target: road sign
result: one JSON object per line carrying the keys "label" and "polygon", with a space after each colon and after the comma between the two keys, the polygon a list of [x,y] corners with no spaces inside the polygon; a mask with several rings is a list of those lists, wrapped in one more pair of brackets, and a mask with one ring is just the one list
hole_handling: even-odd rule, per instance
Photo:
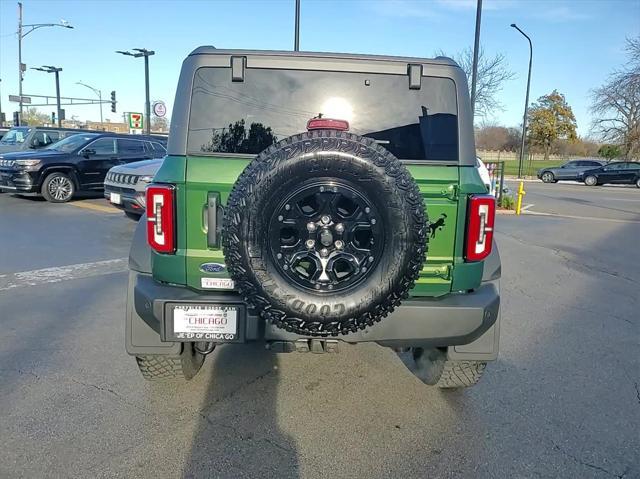
{"label": "road sign", "polygon": [[[9,101],[19,103],[20,101],[20,96],[18,95],[9,95]],[[22,97],[22,103],[29,104],[31,103],[31,97],[23,96]]]}
{"label": "road sign", "polygon": [[160,117],[160,118],[165,117],[167,111],[165,103],[161,101],[157,101],[153,103],[153,111],[155,116]]}
{"label": "road sign", "polygon": [[144,126],[143,115],[142,113],[129,113],[129,125],[130,129],[143,129]]}

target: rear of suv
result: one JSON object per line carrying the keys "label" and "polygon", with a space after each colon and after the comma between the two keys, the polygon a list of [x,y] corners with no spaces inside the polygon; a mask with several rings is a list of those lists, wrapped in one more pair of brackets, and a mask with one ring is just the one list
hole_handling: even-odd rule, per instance
{"label": "rear of suv", "polygon": [[151,141],[164,141],[138,135],[127,135],[108,133],[77,133],[39,150],[9,153],[0,156],[0,190],[25,195],[41,195],[50,202],[61,203],[70,201],[78,191],[101,191],[107,173],[112,166],[153,158],[154,153],[150,146]]}
{"label": "rear of suv", "polygon": [[261,341],[277,352],[335,352],[344,343],[371,342],[397,350],[410,370],[426,383],[445,388],[465,387],[477,383],[487,362],[498,357],[500,259],[493,241],[495,206],[477,171],[472,118],[465,75],[452,60],[330,54],[222,50],[201,46],[184,61],[175,100],[167,157],[147,191],[147,214],[136,230],[131,250],[126,322],[126,347],[146,379],[177,377],[191,379],[217,344]]}

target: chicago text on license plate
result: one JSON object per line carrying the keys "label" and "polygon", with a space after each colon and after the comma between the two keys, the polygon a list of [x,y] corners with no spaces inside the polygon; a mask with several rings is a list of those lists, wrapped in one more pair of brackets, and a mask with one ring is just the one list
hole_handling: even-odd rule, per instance
{"label": "chicago text on license plate", "polygon": [[201,306],[192,305],[188,306],[175,306],[173,313],[173,324],[174,336],[179,339],[210,341],[213,340],[232,340],[236,338],[237,332],[237,325],[238,311],[236,307],[230,306],[215,306],[203,305]]}

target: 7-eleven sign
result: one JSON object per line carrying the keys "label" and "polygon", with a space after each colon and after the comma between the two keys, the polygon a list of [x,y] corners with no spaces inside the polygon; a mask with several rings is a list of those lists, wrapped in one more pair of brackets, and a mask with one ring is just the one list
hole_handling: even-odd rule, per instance
{"label": "7-eleven sign", "polygon": [[143,114],[141,113],[129,113],[129,125],[130,129],[143,129]]}

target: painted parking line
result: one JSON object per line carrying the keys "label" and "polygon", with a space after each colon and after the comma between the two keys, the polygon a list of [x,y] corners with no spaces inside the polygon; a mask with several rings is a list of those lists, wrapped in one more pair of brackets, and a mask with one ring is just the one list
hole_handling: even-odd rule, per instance
{"label": "painted parking line", "polygon": [[529,204],[525,205],[525,206],[521,208],[521,211],[526,211],[530,209],[532,207],[536,205],[534,204]]}
{"label": "painted parking line", "polygon": [[104,205],[86,202],[69,202],[71,203],[66,203],[67,205],[90,210],[113,214],[121,214],[121,211],[118,209],[109,205]]}
{"label": "painted parking line", "polygon": [[49,283],[56,283],[71,280],[85,278],[126,271],[128,267],[128,258],[115,259],[47,268],[29,271],[13,273],[0,274],[0,291],[10,290],[10,289],[33,286]]}

